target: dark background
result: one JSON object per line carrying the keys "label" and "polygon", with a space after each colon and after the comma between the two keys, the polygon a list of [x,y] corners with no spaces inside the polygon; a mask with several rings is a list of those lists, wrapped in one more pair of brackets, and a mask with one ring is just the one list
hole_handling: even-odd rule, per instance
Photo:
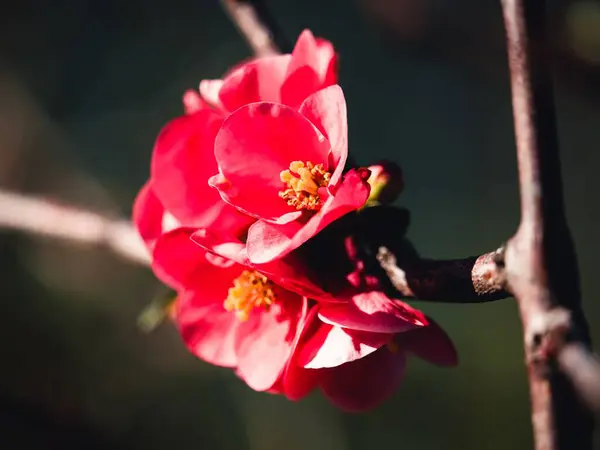
{"label": "dark background", "polygon": [[[371,414],[345,415],[316,394],[298,403],[250,390],[227,370],[211,367],[187,354],[174,328],[167,323],[150,335],[138,331],[136,316],[161,288],[150,272],[104,253],[9,233],[0,234],[0,449],[144,449],[369,450],[379,448],[426,449],[531,449],[530,419],[518,314],[512,299],[485,305],[443,305],[414,302],[444,326],[459,348],[461,363],[457,369],[440,369],[412,359],[403,386],[392,399]],[[348,102],[351,152],[361,164],[385,157],[403,164],[407,187],[399,202],[413,212],[409,236],[424,255],[440,258],[466,256],[494,249],[513,232],[518,222],[518,197],[509,87],[499,2],[492,0],[273,0],[267,3],[292,42],[304,28],[333,41],[341,56],[340,80]],[[5,188],[45,195],[119,216],[129,215],[133,198],[146,177],[154,138],[164,122],[181,113],[181,94],[204,78],[217,78],[250,52],[216,1],[57,0],[52,2],[26,1],[1,8],[0,19],[0,185]],[[568,212],[579,254],[585,306],[596,342],[600,339],[598,201],[600,118],[600,5],[594,1],[555,1],[550,1],[551,40],[544,44],[555,65],[558,114]]]}

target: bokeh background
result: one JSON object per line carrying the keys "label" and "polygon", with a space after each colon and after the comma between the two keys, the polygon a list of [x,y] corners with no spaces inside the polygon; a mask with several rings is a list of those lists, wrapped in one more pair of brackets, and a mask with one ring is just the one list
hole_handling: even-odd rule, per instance
{"label": "bokeh background", "polygon": [[[298,403],[250,390],[227,370],[212,367],[187,354],[173,326],[166,323],[149,335],[138,330],[137,315],[162,289],[149,271],[102,252],[2,231],[0,235],[0,446],[1,450],[56,449],[138,449],[367,450],[387,448],[418,449],[530,449],[532,440],[518,315],[512,299],[484,305],[448,305],[414,302],[444,325],[460,350],[461,366],[442,370],[413,359],[402,387],[393,398],[371,414],[345,415],[328,404],[318,393]],[[361,164],[387,157],[403,164],[407,187],[399,202],[412,211],[411,239],[423,255],[442,258],[466,256],[493,249],[513,232],[518,222],[518,191],[508,78],[499,1],[493,0],[272,0],[267,3],[291,42],[305,27],[334,42],[341,55],[341,83],[348,101],[351,152]],[[162,124],[182,112],[181,94],[204,78],[216,78],[250,52],[216,1],[58,0],[51,2],[27,0],[3,6],[0,18],[0,186],[77,204],[117,217],[129,215],[136,191],[146,179],[153,142]],[[585,306],[596,342],[600,340],[598,193],[600,122],[600,3],[591,0],[549,1],[551,40],[544,44],[555,65],[557,104],[568,214],[579,254]]]}

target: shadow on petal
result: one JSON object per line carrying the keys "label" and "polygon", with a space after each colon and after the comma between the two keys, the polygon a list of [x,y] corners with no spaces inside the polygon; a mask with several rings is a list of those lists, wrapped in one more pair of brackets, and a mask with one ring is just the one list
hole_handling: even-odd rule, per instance
{"label": "shadow on petal", "polygon": [[457,351],[451,339],[441,327],[429,317],[429,325],[425,327],[397,335],[394,340],[401,348],[410,353],[435,365],[446,367],[452,367],[458,365],[458,356]]}
{"label": "shadow on petal", "polygon": [[406,365],[406,357],[402,352],[396,353],[390,352],[386,346],[379,350],[361,359],[327,370],[321,381],[320,387],[323,393],[334,405],[347,412],[365,412],[378,406],[395,392],[404,377]]}

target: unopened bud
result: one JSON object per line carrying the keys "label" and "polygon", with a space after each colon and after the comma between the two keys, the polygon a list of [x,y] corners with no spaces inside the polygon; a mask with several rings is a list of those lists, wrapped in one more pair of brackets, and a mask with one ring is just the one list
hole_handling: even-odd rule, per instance
{"label": "unopened bud", "polygon": [[368,167],[371,172],[368,182],[372,188],[367,202],[391,203],[396,200],[399,195],[403,190],[404,186],[403,174],[400,166],[393,162],[389,161],[383,161]]}

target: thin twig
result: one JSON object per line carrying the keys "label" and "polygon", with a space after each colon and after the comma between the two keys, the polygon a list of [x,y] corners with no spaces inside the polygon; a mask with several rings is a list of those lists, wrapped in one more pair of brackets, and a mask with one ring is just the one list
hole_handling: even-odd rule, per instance
{"label": "thin twig", "polygon": [[274,55],[281,53],[289,53],[291,48],[288,42],[285,38],[282,32],[264,4],[262,0],[222,0],[223,7],[229,15],[232,21],[246,40],[256,56],[260,57]]}
{"label": "thin twig", "polygon": [[129,221],[121,219],[111,219],[96,213],[79,209],[74,207],[53,203],[47,200],[5,191],[0,191],[0,228],[18,230],[37,235],[55,238],[81,245],[96,247],[105,247],[121,257],[136,263],[145,265],[149,265],[149,256],[144,245],[139,236]]}
{"label": "thin twig", "polygon": [[[569,348],[566,343],[577,343],[579,349],[589,353],[589,334],[581,307],[579,281],[576,256],[565,215],[551,74],[549,64],[540,50],[540,43],[545,42],[545,2],[541,0],[502,0],[506,31],[511,80],[521,199],[521,223],[516,234],[506,245],[504,271],[508,288],[518,301],[524,332],[524,343],[530,388],[535,446],[536,450],[591,449],[592,423],[591,413],[580,400],[566,374],[585,369],[571,364],[585,364],[585,359],[562,358],[562,350]],[[572,367],[564,372],[564,364]]]}

